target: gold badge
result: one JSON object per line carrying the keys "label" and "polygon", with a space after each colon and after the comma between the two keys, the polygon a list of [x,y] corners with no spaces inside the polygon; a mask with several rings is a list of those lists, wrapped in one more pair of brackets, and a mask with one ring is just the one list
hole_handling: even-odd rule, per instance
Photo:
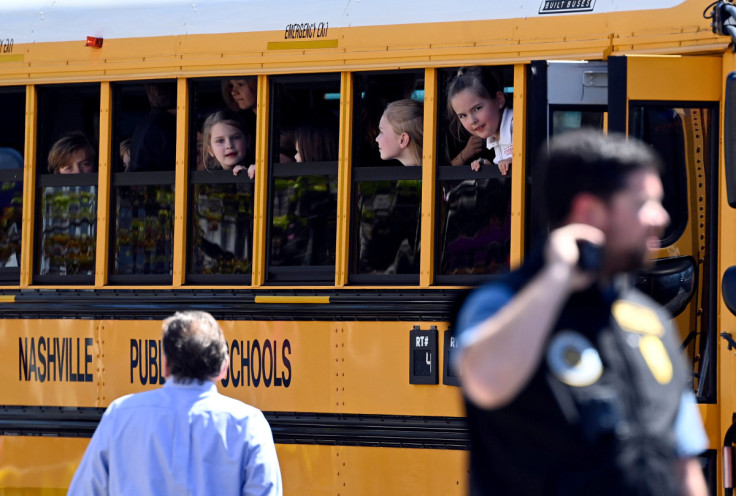
{"label": "gold badge", "polygon": [[619,300],[612,305],[612,312],[616,320],[624,330],[636,332],[643,334],[659,336],[663,336],[665,330],[663,325],[655,311],[650,308],[627,301]]}
{"label": "gold badge", "polygon": [[666,384],[671,381],[673,374],[673,366],[663,342],[657,336],[648,335],[642,337],[639,342],[639,349],[655,379],[661,384]]}

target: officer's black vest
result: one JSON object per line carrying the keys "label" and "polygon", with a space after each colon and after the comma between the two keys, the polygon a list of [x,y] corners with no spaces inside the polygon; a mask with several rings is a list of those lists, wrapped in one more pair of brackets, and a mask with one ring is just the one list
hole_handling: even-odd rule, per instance
{"label": "officer's black vest", "polygon": [[[593,289],[573,294],[566,304],[548,340],[545,353],[531,380],[513,401],[506,406],[495,410],[482,410],[466,400],[467,414],[471,437],[471,495],[654,495],[677,494],[673,473],[675,450],[673,427],[687,379],[668,316],[656,303],[632,288],[604,290]],[[562,335],[576,336],[578,341],[588,341],[596,349],[602,365],[599,376],[583,373],[583,385],[569,385],[570,379],[550,367],[551,344]],[[499,281],[517,291],[537,272],[534,267],[527,266]]]}

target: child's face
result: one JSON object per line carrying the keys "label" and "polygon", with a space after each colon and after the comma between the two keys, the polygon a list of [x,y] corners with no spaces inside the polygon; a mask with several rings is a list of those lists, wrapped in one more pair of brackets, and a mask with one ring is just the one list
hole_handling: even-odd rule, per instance
{"label": "child's face", "polygon": [[451,98],[450,103],[464,128],[470,133],[484,139],[491,137],[498,138],[503,106],[505,102],[505,98],[501,92],[497,93],[496,97],[492,99],[488,99],[478,95],[470,89],[464,89]]}
{"label": "child's face", "polygon": [[236,80],[231,80],[230,82],[232,86],[231,91],[231,96],[240,109],[250,109],[255,107],[256,103],[256,96],[248,84],[248,81],[243,79]]}
{"label": "child's face", "polygon": [[59,169],[59,174],[69,174],[92,173],[95,169],[94,156],[85,148],[81,148],[71,153],[70,158],[66,164]]}
{"label": "child's face", "polygon": [[298,163],[304,162],[303,161],[303,159],[302,159],[300,147],[298,141],[295,145],[296,153],[294,157],[294,160]]}
{"label": "child's face", "polygon": [[381,118],[379,124],[379,133],[375,140],[378,143],[380,155],[382,160],[389,160],[397,157],[402,153],[401,136],[396,134],[393,127],[386,118],[385,113]]}
{"label": "child's face", "polygon": [[237,165],[242,164],[245,158],[245,137],[241,130],[227,123],[220,122],[212,126],[210,142],[208,146],[208,153],[215,158],[225,170],[230,170]]}

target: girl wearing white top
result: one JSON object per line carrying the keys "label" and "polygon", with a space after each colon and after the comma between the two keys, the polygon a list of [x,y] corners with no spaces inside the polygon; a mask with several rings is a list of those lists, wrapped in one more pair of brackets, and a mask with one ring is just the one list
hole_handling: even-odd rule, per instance
{"label": "girl wearing white top", "polygon": [[[460,68],[457,75],[448,86],[448,112],[456,125],[462,125],[470,134],[486,141],[486,146],[495,152],[494,161],[503,175],[507,174],[509,170],[513,153],[512,142],[513,110],[506,106],[506,98],[497,80],[486,68],[478,67]],[[471,162],[471,170],[478,171],[481,166],[489,163],[488,159],[478,158]]]}

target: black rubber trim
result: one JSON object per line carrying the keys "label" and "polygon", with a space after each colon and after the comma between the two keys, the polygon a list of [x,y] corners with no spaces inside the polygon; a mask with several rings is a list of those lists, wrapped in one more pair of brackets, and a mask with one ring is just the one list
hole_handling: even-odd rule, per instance
{"label": "black rubber trim", "polygon": [[151,185],[160,186],[174,186],[175,180],[175,171],[172,170],[168,171],[145,171],[114,173],[112,175],[112,188],[122,186],[147,186]]}
{"label": "black rubber trim", "polygon": [[608,132],[614,132],[625,133],[627,120],[627,80],[627,56],[612,56],[608,58],[608,76],[609,80],[608,97]]}
{"label": "black rubber trim", "polygon": [[500,171],[497,165],[488,163],[481,166],[479,172],[472,171],[469,165],[453,166],[439,166],[437,169],[437,179],[440,181],[450,180],[454,181],[458,180],[493,179],[510,179],[510,176],[504,176]]}
{"label": "black rubber trim", "polygon": [[323,161],[325,162],[291,163],[276,163],[272,165],[272,177],[287,177],[310,176],[337,176],[338,172],[338,161]]}
{"label": "black rubber trim", "polygon": [[[464,417],[451,417],[341,414],[285,412],[264,412],[273,432],[274,439],[277,444],[292,444],[391,447],[404,448],[469,450],[468,428]],[[63,437],[91,437],[104,412],[103,408],[4,406],[0,409],[0,435]]]}
{"label": "black rubber trim", "polygon": [[252,191],[254,188],[254,179],[250,179],[247,173],[241,173],[236,176],[229,170],[206,170],[202,171],[189,171],[189,181],[193,184],[235,184],[239,183],[247,185],[246,189]]}
{"label": "black rubber trim", "polygon": [[[222,320],[246,320],[373,321],[450,321],[456,300],[466,293],[466,289],[448,290],[388,290],[384,289],[344,290],[282,290],[270,288],[266,290],[237,289],[219,290],[204,289],[150,290],[143,289],[127,290],[104,289],[92,290],[37,289],[0,291],[0,295],[14,295],[16,300],[11,303],[0,303],[0,318],[31,319],[55,319],[60,318],[142,320],[160,320],[180,310],[193,308],[209,312],[216,318]],[[256,303],[256,296],[328,296],[330,303]]]}
{"label": "black rubber trim", "polygon": [[82,186],[98,186],[98,173],[77,174],[57,174],[43,173],[38,176],[36,182],[37,188],[51,187]]}
{"label": "black rubber trim", "polygon": [[370,166],[366,167],[354,167],[352,173],[352,182],[369,181],[409,180],[422,180],[422,174],[421,167],[375,166]]}
{"label": "black rubber trim", "polygon": [[23,169],[0,169],[0,182],[15,182],[23,180]]}

